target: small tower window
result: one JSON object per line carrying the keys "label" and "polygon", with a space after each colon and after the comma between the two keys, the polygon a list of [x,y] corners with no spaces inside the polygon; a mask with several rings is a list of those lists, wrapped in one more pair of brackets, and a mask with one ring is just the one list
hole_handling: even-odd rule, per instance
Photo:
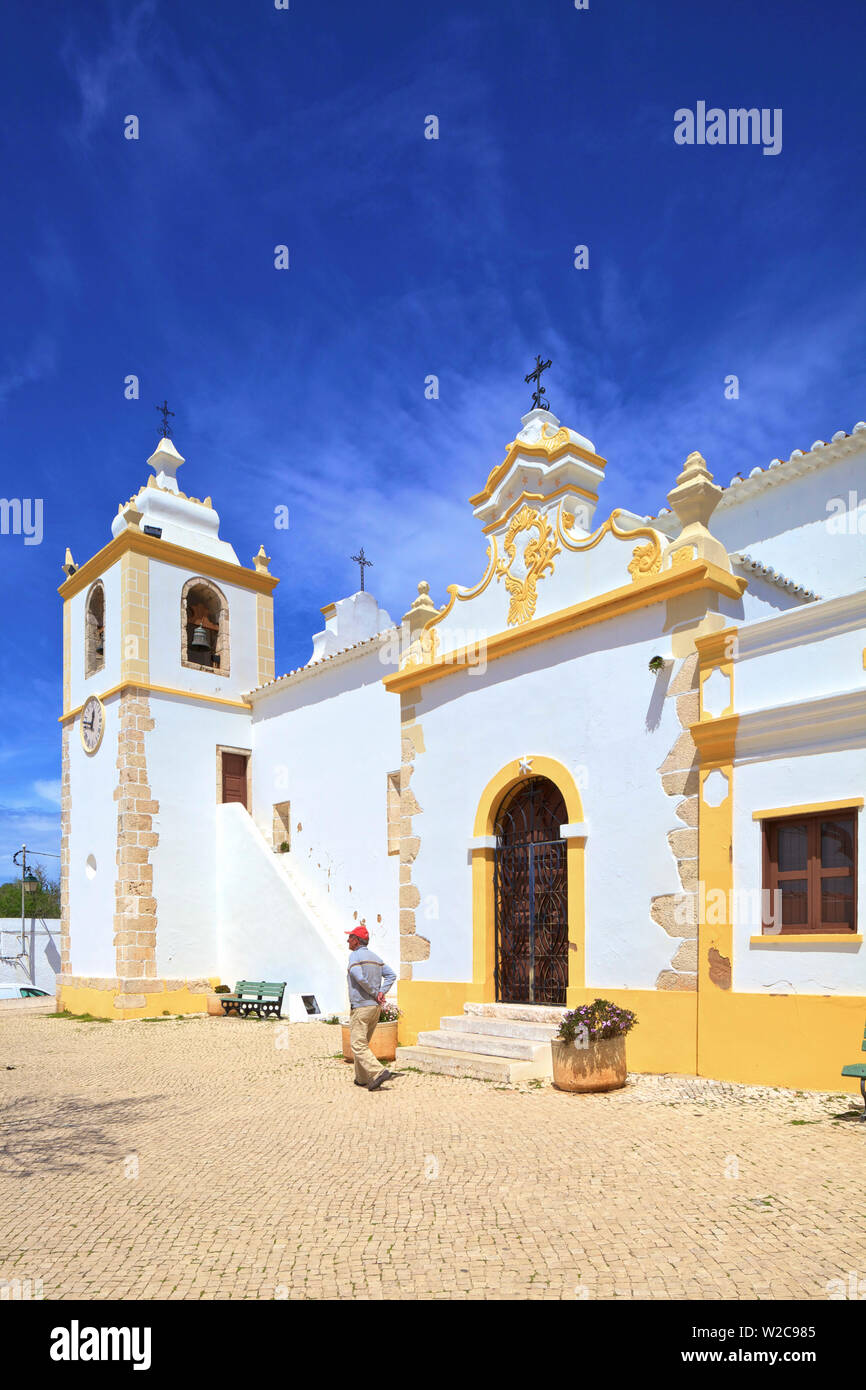
{"label": "small tower window", "polygon": [[209,580],[195,578],[186,582],[182,593],[181,616],[182,666],[212,671],[223,675],[229,674],[229,613],[226,599],[218,587]]}
{"label": "small tower window", "polygon": [[105,667],[105,601],[102,581],[97,581],[91,588],[88,594],[85,609],[85,678],[88,678]]}

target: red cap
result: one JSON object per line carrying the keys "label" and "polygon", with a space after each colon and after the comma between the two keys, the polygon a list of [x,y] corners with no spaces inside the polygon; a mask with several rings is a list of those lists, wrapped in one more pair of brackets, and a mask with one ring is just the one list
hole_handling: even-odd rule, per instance
{"label": "red cap", "polygon": [[364,942],[369,942],[369,933],[366,927],[361,925],[346,933],[347,937],[351,937],[353,936]]}

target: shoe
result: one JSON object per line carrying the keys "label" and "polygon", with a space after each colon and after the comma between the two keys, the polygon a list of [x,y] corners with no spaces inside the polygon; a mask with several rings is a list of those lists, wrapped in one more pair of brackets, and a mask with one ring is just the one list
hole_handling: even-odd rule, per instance
{"label": "shoe", "polygon": [[377,1089],[386,1081],[392,1078],[393,1074],[388,1069],[383,1069],[368,1085],[368,1090],[373,1091]]}
{"label": "shoe", "polygon": [[354,1080],[354,1085],[366,1088],[366,1083],[356,1080]]}

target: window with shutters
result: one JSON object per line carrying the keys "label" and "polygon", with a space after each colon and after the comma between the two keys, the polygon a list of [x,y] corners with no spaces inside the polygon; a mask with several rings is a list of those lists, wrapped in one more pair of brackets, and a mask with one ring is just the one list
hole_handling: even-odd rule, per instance
{"label": "window with shutters", "polygon": [[[764,850],[764,887],[771,894],[770,902],[776,904],[776,931],[781,921],[781,933],[857,933],[857,811],[844,810],[766,820],[762,821]],[[773,926],[764,923],[764,934],[773,934]]]}

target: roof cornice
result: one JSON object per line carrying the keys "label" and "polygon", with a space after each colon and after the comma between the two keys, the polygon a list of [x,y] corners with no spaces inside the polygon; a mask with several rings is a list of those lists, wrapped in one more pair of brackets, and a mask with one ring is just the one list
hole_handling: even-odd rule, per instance
{"label": "roof cornice", "polygon": [[270,594],[279,582],[276,577],[246,568],[199,551],[180,546],[167,540],[147,535],[133,527],[128,527],[86,562],[57,589],[64,601],[71,598],[101,575],[123,555],[132,552],[176,567],[261,593]]}

